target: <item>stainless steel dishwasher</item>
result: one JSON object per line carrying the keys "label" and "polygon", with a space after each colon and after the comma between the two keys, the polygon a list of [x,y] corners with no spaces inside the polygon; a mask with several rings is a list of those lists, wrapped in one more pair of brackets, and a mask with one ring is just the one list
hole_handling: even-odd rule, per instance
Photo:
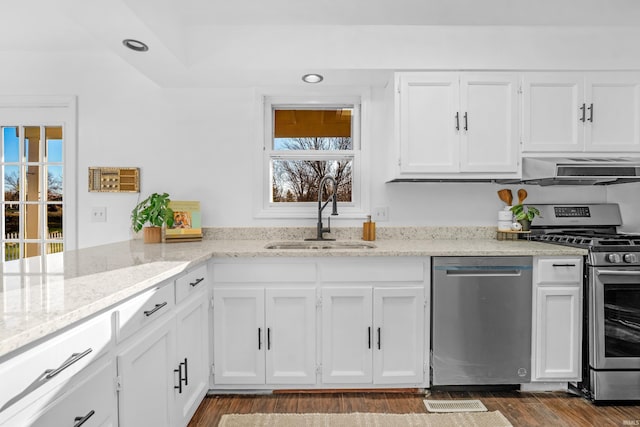
{"label": "stainless steel dishwasher", "polygon": [[465,385],[510,385],[530,382],[532,302],[532,257],[434,257],[432,271],[432,386]]}

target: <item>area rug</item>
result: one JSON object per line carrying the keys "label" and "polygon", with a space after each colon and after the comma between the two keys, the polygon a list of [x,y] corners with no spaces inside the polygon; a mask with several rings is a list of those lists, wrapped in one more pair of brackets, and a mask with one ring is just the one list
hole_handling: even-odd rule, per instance
{"label": "area rug", "polygon": [[219,427],[475,427],[512,427],[508,420],[498,411],[491,412],[446,413],[430,414],[417,413],[407,414],[365,413],[335,414],[300,414],[296,413],[290,414],[228,414],[222,416]]}

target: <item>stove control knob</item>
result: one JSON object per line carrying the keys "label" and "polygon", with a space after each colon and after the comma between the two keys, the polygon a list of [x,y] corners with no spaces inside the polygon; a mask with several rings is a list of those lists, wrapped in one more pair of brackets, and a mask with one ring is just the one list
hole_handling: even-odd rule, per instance
{"label": "stove control knob", "polygon": [[607,261],[608,261],[615,264],[623,262],[622,261],[620,254],[615,253],[611,253],[606,256]]}
{"label": "stove control knob", "polygon": [[626,253],[628,254],[624,254],[623,258],[624,262],[629,263],[636,263],[638,262],[638,258],[636,254],[634,253]]}

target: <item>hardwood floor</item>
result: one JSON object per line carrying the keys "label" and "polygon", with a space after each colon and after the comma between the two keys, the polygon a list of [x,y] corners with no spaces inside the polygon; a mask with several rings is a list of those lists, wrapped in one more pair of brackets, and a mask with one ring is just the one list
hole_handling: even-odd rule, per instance
{"label": "hardwood floor", "polygon": [[[222,414],[235,413],[311,413],[315,412],[324,413],[376,412],[391,413],[426,413],[423,394],[360,392],[338,392],[334,393],[282,393],[263,395],[212,395],[204,399],[190,423],[188,427],[217,426]],[[619,426],[640,426],[640,405],[623,405],[609,406],[595,405],[582,398],[562,392],[534,393],[522,392],[467,392],[435,391],[427,398],[438,399],[480,399],[489,411],[499,410],[515,427],[541,426],[545,427],[576,426]]]}

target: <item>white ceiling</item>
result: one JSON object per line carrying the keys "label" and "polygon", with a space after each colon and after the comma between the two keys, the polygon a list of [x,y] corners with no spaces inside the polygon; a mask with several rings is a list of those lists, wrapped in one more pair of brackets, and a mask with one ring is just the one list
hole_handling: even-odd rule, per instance
{"label": "white ceiling", "polygon": [[[299,77],[300,72],[328,69],[347,77],[353,70],[374,80],[389,71],[384,65],[371,66],[369,58],[359,58],[354,46],[363,47],[362,37],[369,38],[369,45],[396,39],[401,33],[414,34],[421,28],[435,26],[497,26],[612,27],[638,27],[640,23],[640,0],[315,0],[122,0],[0,0],[0,51],[47,52],[102,51],[118,55],[162,86],[217,86],[232,83],[251,85],[266,81],[278,83]],[[146,41],[152,49],[145,54],[126,51],[121,44],[122,39],[131,37]]]}
{"label": "white ceiling", "polygon": [[212,0],[173,0],[180,8],[183,21],[186,25],[392,25],[637,25],[640,18],[640,8],[637,0],[315,0]]}

